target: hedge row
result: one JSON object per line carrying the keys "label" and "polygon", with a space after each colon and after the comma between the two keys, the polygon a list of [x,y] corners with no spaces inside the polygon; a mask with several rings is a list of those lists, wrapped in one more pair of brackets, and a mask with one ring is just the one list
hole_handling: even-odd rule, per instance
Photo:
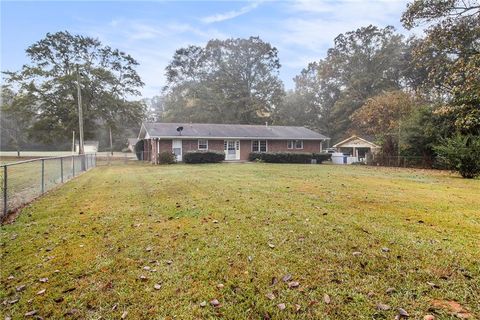
{"label": "hedge row", "polygon": [[225,160],[225,153],[207,151],[209,152],[188,152],[183,155],[183,162],[193,164],[198,163],[217,163]]}
{"label": "hedge row", "polygon": [[250,161],[255,161],[260,160],[269,163],[311,163],[314,158],[318,163],[331,159],[331,154],[323,153],[303,153],[281,152],[276,153],[250,153],[249,158]]}

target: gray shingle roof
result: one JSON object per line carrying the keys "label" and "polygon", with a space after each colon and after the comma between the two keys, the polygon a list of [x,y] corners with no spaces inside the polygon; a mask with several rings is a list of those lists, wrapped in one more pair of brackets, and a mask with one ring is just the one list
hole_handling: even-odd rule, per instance
{"label": "gray shingle roof", "polygon": [[[190,137],[195,138],[237,138],[239,139],[244,138],[248,139],[253,138],[280,139],[324,140],[329,138],[321,134],[313,131],[304,127],[290,126],[241,125],[235,124],[209,124],[187,123],[144,123],[142,126],[146,131],[150,137],[179,137],[180,135],[177,131],[178,126],[184,127],[181,136],[184,138]],[[140,139],[142,134],[141,130]]]}

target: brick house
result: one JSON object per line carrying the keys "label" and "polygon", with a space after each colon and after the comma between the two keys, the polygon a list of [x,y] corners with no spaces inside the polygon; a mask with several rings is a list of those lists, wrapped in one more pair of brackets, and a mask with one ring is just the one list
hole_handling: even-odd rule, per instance
{"label": "brick house", "polygon": [[197,152],[208,151],[225,152],[225,160],[247,160],[250,152],[298,152],[317,153],[322,151],[322,143],[330,138],[304,127],[286,126],[252,125],[218,124],[177,123],[142,123],[138,138],[143,146],[143,159],[153,163],[157,163],[159,153],[167,151],[175,154],[178,161],[182,161],[182,156],[187,152]]}

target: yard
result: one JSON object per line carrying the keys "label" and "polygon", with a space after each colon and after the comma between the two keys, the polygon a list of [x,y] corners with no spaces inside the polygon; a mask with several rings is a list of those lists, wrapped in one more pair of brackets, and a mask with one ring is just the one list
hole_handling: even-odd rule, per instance
{"label": "yard", "polygon": [[56,189],[24,209],[14,224],[3,226],[0,231],[1,258],[0,315],[21,318],[28,313],[46,318],[115,319],[198,319],[218,317],[232,319],[393,319],[401,307],[415,320],[430,313],[439,319],[454,319],[461,317],[480,318],[480,181],[463,179],[445,172],[351,166],[315,165],[237,164],[152,166],[143,164],[120,165],[96,168]]}

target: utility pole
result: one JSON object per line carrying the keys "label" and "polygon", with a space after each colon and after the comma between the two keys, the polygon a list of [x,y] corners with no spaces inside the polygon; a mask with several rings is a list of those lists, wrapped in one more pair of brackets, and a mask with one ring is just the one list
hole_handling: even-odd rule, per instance
{"label": "utility pole", "polygon": [[80,84],[79,69],[77,64],[76,69],[76,75],[77,97],[78,107],[79,127],[79,153],[80,155],[84,154],[84,143],[83,116],[82,101]]}
{"label": "utility pole", "polygon": [[113,148],[112,133],[111,126],[109,126],[109,130],[110,142],[110,150],[112,157],[113,155]]}
{"label": "utility pole", "polygon": [[75,152],[75,131],[73,131],[72,138],[72,156]]}

